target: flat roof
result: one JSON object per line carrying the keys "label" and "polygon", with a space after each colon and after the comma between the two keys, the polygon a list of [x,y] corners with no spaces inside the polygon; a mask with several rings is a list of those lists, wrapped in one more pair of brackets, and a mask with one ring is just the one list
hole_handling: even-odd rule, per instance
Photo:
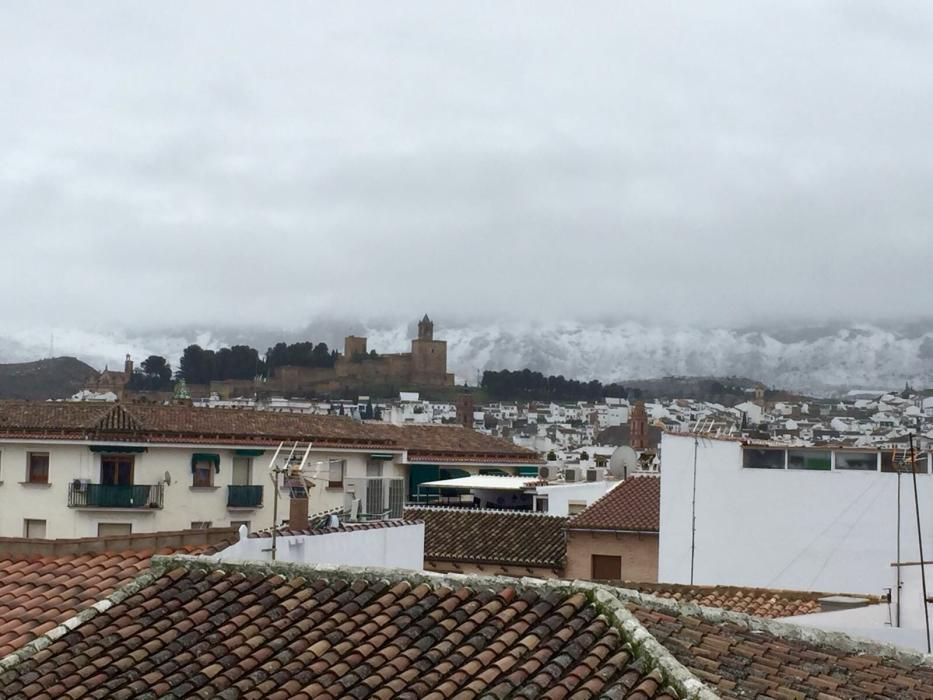
{"label": "flat roof", "polygon": [[486,489],[495,490],[518,491],[541,484],[543,480],[535,477],[492,475],[473,475],[469,476],[426,482],[421,482],[418,486],[467,489]]}

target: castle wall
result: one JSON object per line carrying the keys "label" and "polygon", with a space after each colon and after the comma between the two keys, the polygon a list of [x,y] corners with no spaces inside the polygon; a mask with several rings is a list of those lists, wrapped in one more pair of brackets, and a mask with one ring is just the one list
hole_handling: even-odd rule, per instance
{"label": "castle wall", "polygon": [[412,373],[411,378],[414,383],[421,384],[446,384],[447,348],[446,341],[422,340],[412,340]]}

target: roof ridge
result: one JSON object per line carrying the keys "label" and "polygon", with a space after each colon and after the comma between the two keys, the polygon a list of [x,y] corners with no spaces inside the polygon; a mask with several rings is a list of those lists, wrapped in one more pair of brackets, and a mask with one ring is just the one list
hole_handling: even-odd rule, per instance
{"label": "roof ridge", "polygon": [[626,608],[613,587],[586,581],[500,576],[478,576],[474,574],[441,573],[394,568],[340,566],[336,565],[276,562],[228,562],[218,563],[204,557],[177,555],[157,556],[152,557],[152,569],[160,574],[174,567],[211,572],[219,568],[225,571],[235,570],[250,575],[305,577],[313,573],[325,578],[328,574],[336,578],[357,579],[395,583],[403,582],[427,585],[434,589],[445,587],[463,587],[471,590],[498,589],[510,587],[520,591],[545,589],[584,594],[597,608],[610,626],[614,628],[631,648],[635,658],[644,660],[653,668],[659,670],[666,685],[673,686],[682,697],[697,700],[718,700],[719,695],[684,665]]}
{"label": "roof ridge", "polygon": [[0,659],[0,674],[8,672],[38,652],[47,647],[64,635],[101,613],[120,603],[150,584],[161,575],[150,563],[150,568],[142,572],[124,585],[119,587],[109,595],[89,606],[42,635],[27,643],[19,649]]}
{"label": "roof ridge", "polygon": [[135,432],[139,432],[143,430],[143,426],[140,420],[122,404],[118,402],[98,418],[93,421],[91,428],[102,431]]}
{"label": "roof ridge", "polygon": [[[652,587],[675,589],[679,590],[696,589],[701,590],[733,592],[752,592],[776,594],[792,597],[797,596],[817,596],[821,597],[836,596],[844,596],[881,602],[881,598],[877,595],[869,594],[821,591],[809,591],[805,590],[734,585],[677,583],[669,582],[641,582],[632,580],[621,582],[644,586],[647,591]],[[643,594],[647,592],[637,589],[629,589],[624,585],[618,587],[628,590],[635,590]]]}
{"label": "roof ridge", "polygon": [[403,506],[403,512],[409,510],[425,510],[435,512],[479,513],[490,514],[504,514],[543,518],[554,518],[567,520],[567,516],[561,516],[544,512],[501,509],[481,508],[460,508],[453,506],[441,506],[427,505],[407,504]]}
{"label": "roof ridge", "polygon": [[850,653],[870,654],[911,664],[933,666],[933,655],[889,643],[884,643],[842,632],[831,632],[820,629],[718,608],[699,605],[692,602],[666,598],[621,587],[613,587],[622,598],[667,612],[698,616],[707,621],[715,623],[727,622],[756,632],[766,632],[779,638],[828,646]]}

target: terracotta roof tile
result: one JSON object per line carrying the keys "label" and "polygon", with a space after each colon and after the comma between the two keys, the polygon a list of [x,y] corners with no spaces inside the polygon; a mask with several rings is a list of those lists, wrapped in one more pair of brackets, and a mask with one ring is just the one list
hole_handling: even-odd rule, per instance
{"label": "terracotta roof tile", "polygon": [[[342,522],[338,525],[333,527],[316,527],[303,530],[297,530],[285,527],[280,527],[277,532],[278,536],[310,536],[346,532],[403,527],[416,524],[409,519],[387,519],[362,522]],[[272,529],[268,529],[248,533],[248,538],[272,538]]]}
{"label": "terracotta roof tile", "polygon": [[659,531],[660,507],[660,477],[646,476],[630,476],[569,521],[568,529],[596,529],[630,531]]}
{"label": "terracotta roof tile", "polygon": [[[150,557],[154,553],[150,550],[100,554],[85,554],[54,557],[31,557],[15,555],[0,555],[0,659],[73,616],[82,609],[91,605],[148,568]],[[158,552],[164,554],[179,550],[165,549]],[[186,548],[179,551],[192,552],[194,548]]]}
{"label": "terracotta roof tile", "polygon": [[562,568],[565,558],[564,528],[567,518],[536,513],[516,511],[466,509],[435,507],[406,507],[403,514],[405,519],[423,521],[425,525],[425,559],[452,562],[468,562],[537,567]]}
{"label": "terracotta roof tile", "polygon": [[[658,597],[683,602],[688,602],[707,607],[718,608],[764,618],[781,618],[814,613],[821,611],[820,599],[836,594],[801,591],[725,586],[692,586],[684,584],[622,582],[620,586]],[[860,594],[858,598],[867,598],[873,603],[881,602],[877,598]]]}
{"label": "terracotta roof tile", "polygon": [[933,666],[851,651],[785,636],[744,624],[740,620],[720,621],[708,619],[698,612],[657,607],[631,601],[627,606],[654,637],[699,678],[725,698],[779,698],[783,699],[888,697],[893,698],[933,698]]}
{"label": "terracotta roof tile", "polygon": [[[187,697],[306,698],[670,698],[658,674],[645,668],[620,633],[582,595],[547,589],[516,592],[509,586],[485,591],[408,582],[311,577],[285,580],[280,576],[247,575],[233,568],[229,571],[208,573],[198,568],[173,569],[126,601],[99,614],[54,644],[0,675],[0,698],[61,696],[70,688],[94,689],[95,696],[114,698],[170,695]],[[198,624],[178,612],[182,601],[192,602],[196,611],[207,609],[218,591],[240,591],[219,613],[209,614]],[[149,601],[159,601],[135,619],[127,613]],[[163,628],[163,636],[143,639],[144,631]]]}
{"label": "terracotta roof tile", "polygon": [[478,462],[532,464],[540,461],[537,455],[508,441],[456,426],[426,425],[415,426],[356,421],[348,417],[326,416],[235,408],[207,408],[173,405],[135,404],[96,404],[73,402],[0,401],[0,436],[39,439],[75,439],[111,442],[182,442],[204,444],[250,444],[274,446],[281,441],[311,441],[320,446],[335,446],[390,450],[408,450],[410,461],[474,461]]}

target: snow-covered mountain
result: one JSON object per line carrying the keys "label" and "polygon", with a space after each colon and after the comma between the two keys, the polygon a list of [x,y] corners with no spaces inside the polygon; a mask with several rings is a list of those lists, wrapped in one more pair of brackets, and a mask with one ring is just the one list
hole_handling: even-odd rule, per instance
{"label": "snow-covered mountain", "polygon": [[[435,337],[448,340],[449,366],[459,379],[474,385],[483,369],[529,369],[576,378],[619,381],[670,376],[740,376],[756,379],[773,386],[818,394],[832,393],[849,388],[899,389],[907,381],[917,387],[933,387],[933,323],[897,327],[863,324],[829,327],[783,327],[779,329],[713,329],[651,325],[642,323],[588,324],[567,322],[546,324],[482,323],[436,326]],[[139,359],[151,353],[164,355],[174,363],[185,344],[196,342],[210,348],[243,341],[263,349],[280,337],[290,341],[307,338],[341,347],[340,334],[346,331],[368,335],[370,348],[380,352],[406,352],[415,329],[413,323],[385,324],[342,324],[330,322],[281,335],[266,331],[189,331],[174,329],[168,333],[99,333],[54,328],[55,355],[74,355],[98,367],[120,365],[126,352]],[[49,329],[0,333],[0,362],[24,361],[49,356]]]}
{"label": "snow-covered mountain", "polygon": [[[632,323],[588,325],[564,323],[544,326],[506,327],[491,325],[439,329],[437,335],[448,340],[449,365],[459,378],[475,383],[477,373],[485,369],[517,369],[525,367],[573,378],[618,381],[672,376],[738,376],[756,379],[777,387],[819,394],[831,393],[850,388],[900,388],[907,381],[918,387],[933,387],[933,323],[924,333],[917,329],[893,330],[870,325],[855,325],[843,328],[791,329],[770,333],[758,330],[675,328]],[[404,328],[370,332],[370,346],[400,352],[406,345]]]}

